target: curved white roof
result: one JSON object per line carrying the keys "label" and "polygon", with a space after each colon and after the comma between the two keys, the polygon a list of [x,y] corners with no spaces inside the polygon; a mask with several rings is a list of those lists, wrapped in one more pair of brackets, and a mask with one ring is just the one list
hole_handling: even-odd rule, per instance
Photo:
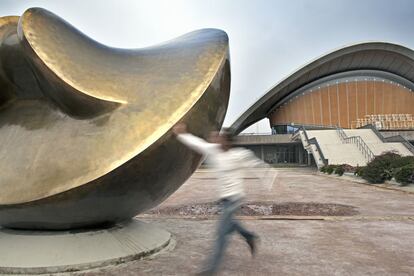
{"label": "curved white roof", "polygon": [[414,83],[414,51],[408,48],[395,44],[383,42],[367,42],[345,47],[323,56],[309,63],[273,87],[262,97],[241,115],[231,126],[234,133],[238,133],[254,123],[264,118],[286,97],[298,89],[308,84],[317,80],[334,74],[358,70],[375,70],[393,74],[408,80]]}

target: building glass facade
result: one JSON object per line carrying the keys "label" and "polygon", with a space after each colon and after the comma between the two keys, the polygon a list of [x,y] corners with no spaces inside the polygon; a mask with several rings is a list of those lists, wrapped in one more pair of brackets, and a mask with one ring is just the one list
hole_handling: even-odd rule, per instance
{"label": "building glass facade", "polygon": [[306,151],[300,143],[293,143],[289,144],[285,144],[265,145],[245,145],[244,147],[253,151],[256,156],[261,159],[267,163],[272,164],[308,164],[308,155]]}

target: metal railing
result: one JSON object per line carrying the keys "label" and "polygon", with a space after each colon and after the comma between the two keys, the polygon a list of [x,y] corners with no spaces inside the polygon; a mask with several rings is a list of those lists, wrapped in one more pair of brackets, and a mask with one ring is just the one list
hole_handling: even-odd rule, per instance
{"label": "metal railing", "polygon": [[337,127],[336,129],[339,136],[342,142],[344,142],[348,137],[342,128]]}
{"label": "metal railing", "polygon": [[371,124],[367,124],[367,125],[361,127],[358,129],[371,129],[374,133],[381,141],[385,143],[386,141],[384,137],[378,130],[375,126]]}
{"label": "metal railing", "polygon": [[402,136],[401,135],[397,135],[389,137],[385,137],[378,131],[376,127],[371,124],[369,124],[362,127],[360,128],[365,129],[371,129],[377,136],[381,141],[385,143],[394,142],[398,142],[402,143],[414,156],[414,146],[406,139]]}
{"label": "metal railing", "polygon": [[407,140],[402,136],[400,135],[394,135],[396,136],[392,136],[385,138],[384,139],[386,143],[393,142],[397,142],[402,143],[414,156],[414,146]]}
{"label": "metal railing", "polygon": [[354,136],[348,137],[344,131],[343,129],[338,127],[337,132],[342,142],[347,144],[350,143],[355,144],[367,160],[368,162],[366,163],[369,163],[375,156],[371,149],[368,146],[360,136]]}
{"label": "metal railing", "polygon": [[308,145],[315,145],[316,147],[322,162],[323,162],[324,165],[328,165],[328,159],[325,158],[319,144],[315,138],[311,138],[310,140],[307,134],[306,130],[304,126],[301,126],[298,130],[298,134],[300,130],[302,130],[305,137],[305,140]]}
{"label": "metal railing", "polygon": [[[313,125],[307,124],[306,127],[308,130],[319,130],[336,129],[337,127],[338,126],[330,125]],[[295,125],[296,128],[292,134],[292,136],[295,136],[299,131],[304,129],[305,127],[306,126],[300,125]]]}

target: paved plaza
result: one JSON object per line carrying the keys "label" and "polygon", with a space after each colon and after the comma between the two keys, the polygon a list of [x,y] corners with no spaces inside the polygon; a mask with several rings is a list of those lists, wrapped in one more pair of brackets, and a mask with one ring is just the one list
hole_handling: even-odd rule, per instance
{"label": "paved plaza", "polygon": [[[380,188],[353,182],[348,180],[320,175],[314,170],[304,168],[272,169],[276,177],[274,182],[263,185],[255,176],[263,171],[257,169],[246,178],[247,202],[299,203],[326,203],[353,206],[357,212],[350,216],[270,216],[241,216],[242,221],[247,227],[260,235],[261,240],[257,256],[252,260],[245,244],[238,236],[234,235],[227,250],[220,275],[414,275],[414,194],[405,192]],[[144,259],[74,274],[79,275],[193,275],[200,270],[213,245],[215,226],[218,218],[214,216],[164,215],[156,211],[139,216],[141,220],[158,225],[172,233],[175,239],[168,248],[157,255]],[[174,194],[157,208],[158,210],[185,205],[214,202],[216,198],[214,190],[214,175],[207,170],[199,170]]]}

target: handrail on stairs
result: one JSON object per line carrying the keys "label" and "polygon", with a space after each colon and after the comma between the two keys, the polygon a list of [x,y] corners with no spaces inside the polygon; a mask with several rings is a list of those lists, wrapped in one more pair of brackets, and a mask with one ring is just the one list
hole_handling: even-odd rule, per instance
{"label": "handrail on stairs", "polygon": [[365,142],[360,136],[354,136],[348,137],[347,135],[342,128],[338,127],[336,128],[337,132],[340,138],[343,143],[352,143],[357,145],[357,147],[361,152],[367,160],[369,162],[375,157],[374,153],[372,151]]}
{"label": "handrail on stairs", "polygon": [[310,140],[307,134],[306,130],[304,126],[300,126],[297,131],[299,133],[300,130],[302,130],[305,137],[305,139],[308,144],[312,144],[316,146],[317,150],[319,153],[321,159],[324,165],[328,165],[328,159],[325,158],[319,144],[315,138],[311,138]]}
{"label": "handrail on stairs", "polygon": [[363,129],[371,129],[377,136],[381,141],[385,143],[394,142],[398,142],[402,143],[414,156],[414,146],[406,139],[402,136],[400,135],[396,135],[388,137],[384,137],[373,124],[369,124],[362,127],[360,128]]}

